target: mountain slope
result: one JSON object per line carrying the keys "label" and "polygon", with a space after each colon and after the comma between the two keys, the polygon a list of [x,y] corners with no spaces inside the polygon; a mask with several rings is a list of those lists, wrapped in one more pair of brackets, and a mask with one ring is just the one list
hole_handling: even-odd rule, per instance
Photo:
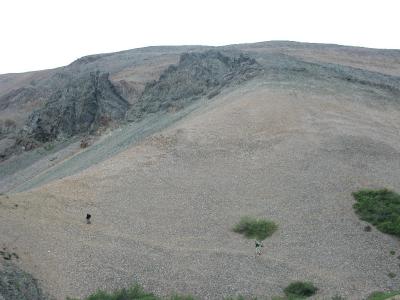
{"label": "mountain slope", "polygon": [[[375,230],[364,232],[365,224],[353,213],[351,193],[359,188],[384,186],[400,192],[400,139],[399,78],[384,71],[385,63],[380,66],[382,73],[372,69],[368,61],[358,60],[358,49],[346,49],[363,68],[341,65],[334,55],[328,62],[304,61],[299,57],[282,53],[272,46],[261,51],[258,45],[241,45],[222,50],[226,57],[253,48],[245,54],[254,59],[263,70],[249,80],[227,86],[211,99],[208,91],[179,111],[161,110],[140,121],[109,132],[85,150],[77,150],[70,156],[42,169],[37,165],[10,172],[0,181],[12,190],[24,192],[0,196],[0,231],[3,244],[19,253],[21,265],[41,281],[46,290],[59,299],[69,296],[85,296],[99,288],[114,289],[137,281],[146,288],[159,294],[177,292],[194,294],[202,299],[220,299],[231,295],[280,296],[283,287],[295,280],[311,280],[320,288],[316,298],[328,299],[336,294],[352,299],[362,299],[372,291],[398,288],[400,277],[390,278],[388,272],[398,273],[398,259],[389,252],[398,248],[398,240]],[[278,231],[266,241],[263,256],[254,259],[253,241],[244,239],[230,230],[243,214],[271,219],[280,225]],[[341,52],[336,46],[284,45],[293,53],[299,47],[313,51]],[[43,163],[52,157],[64,155],[57,150],[38,159]],[[92,213],[93,223],[87,226],[84,219],[86,213]],[[368,50],[371,55],[385,57],[385,51]],[[31,172],[34,176],[21,180],[24,172]],[[9,161],[2,164],[11,169],[13,163]],[[18,163],[22,164],[26,156],[21,156]]]}

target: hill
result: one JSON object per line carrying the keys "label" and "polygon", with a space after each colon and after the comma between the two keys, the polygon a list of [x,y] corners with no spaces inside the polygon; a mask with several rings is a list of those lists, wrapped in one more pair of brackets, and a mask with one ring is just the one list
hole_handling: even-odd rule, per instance
{"label": "hill", "polygon": [[[156,47],[85,57],[63,68],[26,74],[0,75],[0,105],[8,104],[0,116],[17,115],[15,129],[3,135],[11,145],[0,166],[0,190],[7,194],[0,197],[0,230],[3,245],[19,254],[18,265],[39,279],[44,289],[60,300],[68,296],[83,297],[99,288],[112,289],[139,282],[147,289],[161,295],[173,292],[190,293],[202,299],[216,299],[239,294],[249,296],[280,295],[283,288],[296,279],[313,281],[319,289],[317,298],[328,298],[338,294],[353,299],[362,299],[372,291],[396,289],[400,276],[389,277],[388,273],[398,273],[398,259],[389,253],[398,248],[398,240],[375,230],[364,232],[364,224],[354,213],[351,193],[361,188],[386,187],[400,191],[400,51],[286,42],[261,43],[220,47]],[[279,225],[278,231],[266,241],[263,256],[254,259],[253,241],[237,236],[230,228],[244,215],[269,218]],[[13,148],[21,138],[33,145],[30,151]],[[81,138],[92,135],[92,146],[80,148]],[[92,214],[92,225],[87,225],[84,219],[86,213]],[[46,126],[39,126],[37,119],[46,119]],[[107,124],[101,123],[102,116],[107,116]],[[65,113],[74,107],[75,114]]]}

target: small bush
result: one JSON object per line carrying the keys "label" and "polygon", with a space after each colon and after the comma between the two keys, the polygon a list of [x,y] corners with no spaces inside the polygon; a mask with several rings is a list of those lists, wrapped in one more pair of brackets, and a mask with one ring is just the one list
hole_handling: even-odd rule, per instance
{"label": "small bush", "polygon": [[[121,300],[119,299],[128,300],[159,300],[159,298],[154,295],[155,294],[145,292],[141,286],[136,284],[132,287],[128,289],[123,289],[119,290],[109,293],[102,291],[98,291],[95,293],[87,297],[85,300]],[[77,300],[79,299],[75,299],[67,298],[69,300]]]}
{"label": "small bush", "polygon": [[[102,291],[98,291],[83,300],[159,300],[163,299],[174,300],[195,300],[195,298],[189,295],[181,295],[175,294],[169,297],[165,298],[161,298],[145,291],[143,289],[140,285],[136,284],[130,288],[126,289],[117,290],[113,292],[109,293]],[[80,300],[78,299],[66,298],[69,300]]]}
{"label": "small bush", "polygon": [[318,289],[310,282],[304,282],[298,281],[290,284],[284,289],[284,293],[289,297],[298,297],[302,298],[309,297],[313,295],[317,292]]}
{"label": "small bush", "polygon": [[46,151],[50,151],[54,149],[54,147],[55,147],[53,143],[49,143],[45,145],[44,148]]}
{"label": "small bush", "polygon": [[374,225],[382,232],[398,236],[400,236],[400,195],[392,191],[385,189],[379,190],[363,190],[353,193],[354,198],[358,202],[353,205],[355,212],[359,215],[361,219],[366,221]]}
{"label": "small bush", "polygon": [[255,238],[260,240],[264,240],[266,238],[270,236],[277,230],[278,226],[274,222],[261,219],[258,219],[250,217],[243,217],[237,225],[233,229],[234,232],[240,233],[244,235],[249,238]]}
{"label": "small bush", "polygon": [[397,277],[396,276],[396,274],[392,272],[390,272],[389,274],[388,272],[388,277],[393,278]]}
{"label": "small bush", "polygon": [[223,299],[226,300],[245,300],[245,298],[241,295],[240,295],[236,297],[230,297]]}
{"label": "small bush", "polygon": [[390,253],[391,255],[395,255],[396,252],[393,250],[391,250]]}
{"label": "small bush", "polygon": [[196,299],[192,296],[188,295],[174,295],[170,297],[169,300],[194,300]]}
{"label": "small bush", "polygon": [[397,295],[400,295],[400,292],[398,291],[393,291],[389,292],[375,292],[370,295],[367,299],[368,300],[384,300]]}
{"label": "small bush", "polygon": [[332,300],[345,300],[345,298],[338,295],[336,295],[332,297]]}

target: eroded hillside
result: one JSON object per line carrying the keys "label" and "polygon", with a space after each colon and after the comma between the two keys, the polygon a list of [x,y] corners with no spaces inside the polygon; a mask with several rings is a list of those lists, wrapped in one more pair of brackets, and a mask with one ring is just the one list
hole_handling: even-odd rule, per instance
{"label": "eroded hillside", "polygon": [[[117,98],[115,103],[123,103],[130,122],[108,131],[83,150],[72,141],[41,153],[36,149],[11,158],[1,164],[1,188],[8,193],[0,197],[0,230],[3,246],[19,254],[18,265],[38,278],[44,289],[57,298],[86,296],[99,288],[110,290],[138,282],[159,296],[176,292],[193,295],[201,299],[217,299],[237,295],[268,297],[281,295],[283,287],[296,280],[311,280],[320,288],[315,299],[331,299],[335,294],[351,299],[363,299],[374,290],[395,290],[399,284],[397,251],[399,240],[376,230],[364,231],[365,225],[353,212],[351,193],[360,188],[386,187],[400,191],[400,104],[399,99],[400,81],[396,74],[399,52],[280,42],[230,46],[215,49],[183,48],[136,50],[135,62],[124,68],[122,59],[113,62],[113,55],[84,58],[70,66],[85,72],[96,65],[102,75],[110,68],[106,83],[115,86],[99,101]],[[244,215],[269,218],[278,224],[278,231],[266,241],[263,255],[255,259],[253,242],[232,232],[232,227]],[[86,212],[92,214],[92,224],[85,223]],[[120,53],[126,62],[132,53]]]}

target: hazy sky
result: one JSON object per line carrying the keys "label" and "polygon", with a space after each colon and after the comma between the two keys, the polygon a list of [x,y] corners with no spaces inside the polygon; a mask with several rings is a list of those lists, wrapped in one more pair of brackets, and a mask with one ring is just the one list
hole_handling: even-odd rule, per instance
{"label": "hazy sky", "polygon": [[184,0],[145,1],[123,0],[0,0],[0,24],[1,32],[0,59],[0,73],[18,72],[63,66],[84,55],[117,51],[152,45],[174,45],[191,44],[216,45],[273,40],[290,40],[308,42],[332,43],[379,48],[393,48],[400,49],[400,0],[359,1],[353,0],[278,0],[274,1],[262,0],[231,1],[205,0],[198,1]]}

